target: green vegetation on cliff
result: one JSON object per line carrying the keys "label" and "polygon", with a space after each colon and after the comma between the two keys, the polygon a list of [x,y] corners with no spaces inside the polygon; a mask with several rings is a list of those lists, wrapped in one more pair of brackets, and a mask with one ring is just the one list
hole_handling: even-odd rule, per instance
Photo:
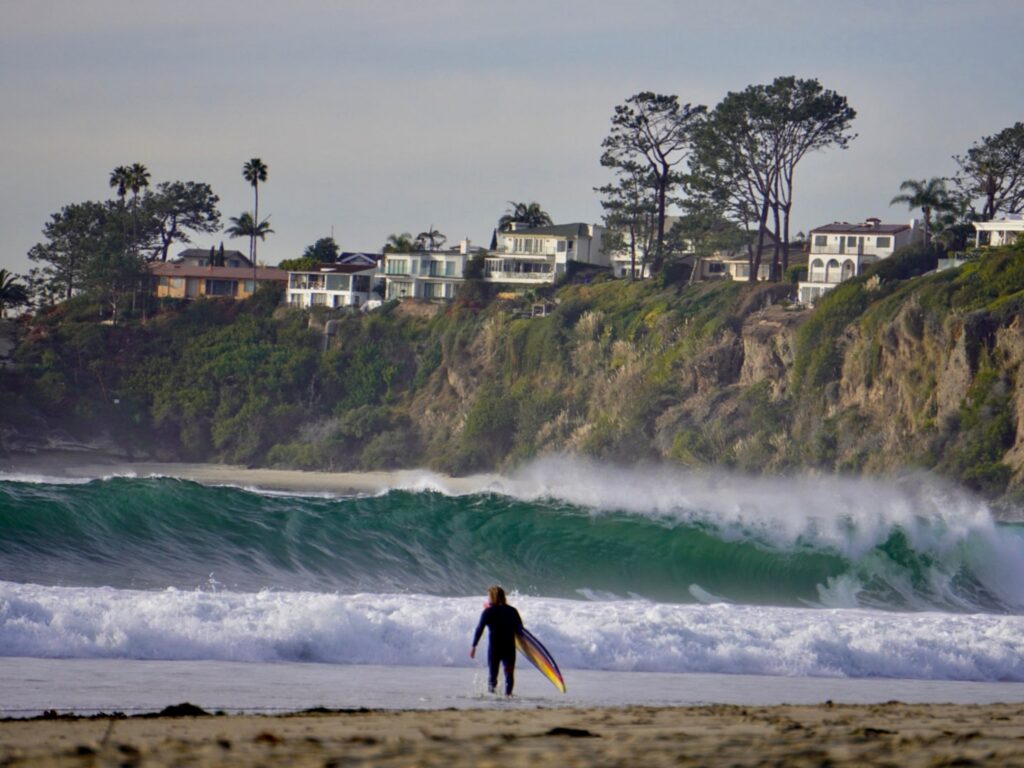
{"label": "green vegetation on cliff", "polygon": [[506,468],[546,452],[573,452],[621,462],[662,461],[766,473],[815,467],[827,471],[886,473],[916,467],[933,470],[991,496],[1015,493],[1024,481],[1024,448],[1018,435],[1019,367],[1024,358],[1024,248],[993,250],[956,270],[927,274],[935,253],[913,248],[836,288],[812,311],[783,307],[787,286],[718,282],[690,285],[605,280],[559,289],[555,311],[543,318],[523,318],[522,305],[498,301],[477,309],[464,306],[389,305],[369,315],[310,313],[279,307],[269,293],[242,304],[212,300],[166,306],[158,315],[116,327],[95,323],[96,307],[74,301],[23,324],[14,364],[0,372],[0,394],[6,404],[0,419],[9,446],[58,427],[82,441],[106,435],[115,443],[151,456],[327,469],[427,466],[454,473]]}

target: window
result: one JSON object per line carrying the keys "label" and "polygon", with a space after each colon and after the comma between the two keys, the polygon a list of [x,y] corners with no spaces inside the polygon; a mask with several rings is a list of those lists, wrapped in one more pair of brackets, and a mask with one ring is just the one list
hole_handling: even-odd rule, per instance
{"label": "window", "polygon": [[735,265],[735,269],[734,273],[736,278],[748,278],[750,273],[750,264],[745,263]]}
{"label": "window", "polygon": [[857,236],[848,236],[847,239],[847,243],[846,243],[848,247],[856,247],[857,243]]}
{"label": "window", "polygon": [[350,281],[349,275],[342,275],[335,274],[331,275],[327,275],[326,286],[327,290],[338,291],[345,291],[349,289]]}
{"label": "window", "polygon": [[567,248],[567,242],[562,240],[558,240],[556,244],[556,251],[560,253],[566,252]]}
{"label": "window", "polygon": [[236,281],[226,280],[206,279],[205,294],[211,296],[234,296],[236,291]]}
{"label": "window", "polygon": [[813,243],[815,247],[823,247],[827,246],[828,242],[828,235],[815,235]]}
{"label": "window", "polygon": [[393,259],[389,258],[386,263],[386,274],[395,275],[408,274],[408,261],[405,259]]}
{"label": "window", "polygon": [[451,277],[455,276],[455,263],[452,261],[447,261],[445,264],[445,268],[444,273],[446,277]]}
{"label": "window", "polygon": [[891,237],[886,236],[884,237],[880,236],[876,238],[876,248],[891,248]]}
{"label": "window", "polygon": [[321,293],[317,292],[311,294],[310,299],[311,306],[326,306],[327,302],[327,296],[325,293]]}
{"label": "window", "polygon": [[708,270],[709,274],[723,274],[726,270],[725,266],[722,262],[712,261],[708,263]]}

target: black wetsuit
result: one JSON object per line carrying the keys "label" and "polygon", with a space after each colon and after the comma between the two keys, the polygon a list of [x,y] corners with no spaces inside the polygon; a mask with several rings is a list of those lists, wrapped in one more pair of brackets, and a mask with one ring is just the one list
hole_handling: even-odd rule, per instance
{"label": "black wetsuit", "polygon": [[485,627],[489,627],[489,643],[488,654],[489,676],[488,680],[489,690],[493,692],[497,684],[499,665],[503,665],[505,677],[505,694],[511,696],[514,684],[514,672],[516,656],[515,636],[518,631],[522,629],[523,623],[516,609],[508,605],[490,605],[482,613],[473,640],[473,648],[477,646]]}

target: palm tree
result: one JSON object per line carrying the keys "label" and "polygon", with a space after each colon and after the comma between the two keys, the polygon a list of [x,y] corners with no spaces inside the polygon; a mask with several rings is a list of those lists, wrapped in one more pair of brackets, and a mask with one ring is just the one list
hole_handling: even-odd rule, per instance
{"label": "palm tree", "polygon": [[[252,222],[259,221],[258,210],[258,185],[262,182],[266,182],[268,175],[268,166],[259,158],[253,158],[243,165],[243,178],[250,183],[254,190],[254,211],[251,218]],[[250,259],[255,268],[256,260],[256,235],[253,235],[250,241]]]}
{"label": "palm tree", "polygon": [[902,194],[895,196],[889,204],[906,203],[911,210],[920,208],[922,212],[924,221],[924,239],[925,245],[929,243],[932,214],[949,208],[949,197],[945,186],[945,182],[942,178],[934,177],[929,180],[906,180],[899,186]]}
{"label": "palm tree", "polygon": [[407,232],[399,234],[392,234],[387,238],[387,242],[383,248],[383,253],[410,253],[415,247],[411,234]]}
{"label": "palm tree", "polygon": [[7,307],[18,306],[29,302],[29,296],[28,289],[17,281],[17,277],[5,269],[0,269],[0,318],[3,318]]}
{"label": "palm tree", "polygon": [[422,249],[425,245],[429,245],[429,250],[433,251],[443,245],[447,240],[446,236],[434,228],[431,224],[427,231],[422,232],[417,235],[413,245]]}
{"label": "palm tree", "polygon": [[126,188],[132,192],[132,240],[133,248],[137,253],[138,245],[137,220],[138,197],[141,190],[149,186],[150,173],[144,164],[138,163],[134,163],[127,169]]}
{"label": "palm tree", "polygon": [[510,207],[499,220],[499,230],[506,231],[511,228],[511,224],[524,224],[530,228],[549,225],[553,223],[551,218],[536,201],[528,203],[509,201]]}
{"label": "palm tree", "polygon": [[115,188],[123,206],[129,188],[131,177],[131,172],[129,166],[117,166],[111,173],[109,180],[109,187]]}
{"label": "palm tree", "polygon": [[[116,189],[116,193],[120,202],[120,209],[124,210],[126,203],[126,198],[131,182],[132,175],[130,167],[122,165],[116,167],[111,173],[109,179],[109,186]],[[127,226],[127,222],[122,218],[123,226],[124,253],[127,254],[127,243],[128,237]]]}
{"label": "palm tree", "polygon": [[251,214],[246,211],[235,217],[230,217],[231,226],[225,229],[225,233],[231,237],[249,237],[253,243],[257,238],[263,241],[268,234],[272,234],[274,230],[270,228],[269,221],[269,217],[256,224]]}

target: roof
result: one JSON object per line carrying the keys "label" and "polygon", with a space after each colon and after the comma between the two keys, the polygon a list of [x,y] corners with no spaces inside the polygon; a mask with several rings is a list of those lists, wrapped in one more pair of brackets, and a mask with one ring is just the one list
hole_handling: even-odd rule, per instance
{"label": "roof", "polygon": [[371,264],[376,264],[381,260],[381,255],[376,253],[358,252],[341,252],[337,259],[337,263],[342,264],[356,264],[360,263]]}
{"label": "roof", "polygon": [[517,236],[521,235],[571,237],[591,236],[590,225],[583,223],[573,223],[569,224],[552,225],[528,228],[517,228],[513,230],[505,230],[499,234],[506,235],[513,234]]}
{"label": "roof", "polygon": [[975,229],[1017,229],[1024,225],[1024,215],[1020,214],[1003,214],[998,218],[983,222],[973,222]]}
{"label": "roof", "polygon": [[310,269],[288,270],[288,274],[352,274],[368,272],[375,272],[377,268],[377,264],[353,263],[321,263]]}
{"label": "roof", "polygon": [[254,272],[256,281],[272,281],[287,282],[288,272],[277,268],[259,267],[254,270],[252,267],[221,267],[199,266],[177,263],[165,262],[159,262],[150,265],[150,271],[155,276],[178,277],[190,277],[220,279],[248,280],[253,278]]}
{"label": "roof", "polygon": [[883,234],[892,234],[911,229],[909,224],[883,224],[877,219],[861,223],[853,224],[846,222],[837,222],[812,229],[809,233],[826,233],[860,235]]}
{"label": "roof", "polygon": [[[211,249],[193,248],[189,248],[179,252],[176,257],[178,259],[193,259],[197,258],[208,259],[211,254]],[[240,251],[231,249],[223,251],[225,258],[239,258],[243,260],[247,263],[251,263],[247,255]],[[213,249],[214,253],[219,255],[219,250]]]}

